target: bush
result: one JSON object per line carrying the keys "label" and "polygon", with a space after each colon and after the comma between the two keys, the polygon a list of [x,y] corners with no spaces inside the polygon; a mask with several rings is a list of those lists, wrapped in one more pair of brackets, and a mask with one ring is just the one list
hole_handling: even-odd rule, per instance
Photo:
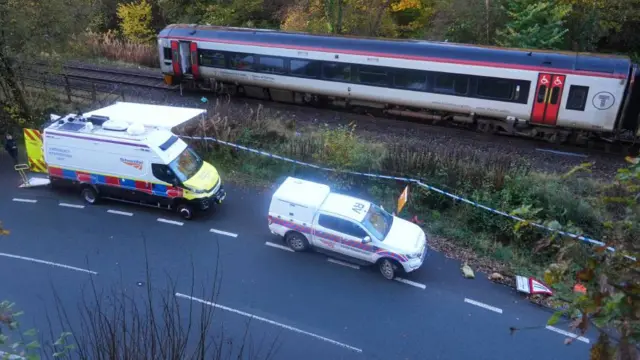
{"label": "bush", "polygon": [[85,48],[80,50],[84,55],[93,58],[104,58],[112,61],[116,61],[144,66],[154,68],[159,68],[159,54],[156,43],[150,42],[141,43],[119,39],[115,33],[111,32],[102,34],[90,33],[86,34]]}

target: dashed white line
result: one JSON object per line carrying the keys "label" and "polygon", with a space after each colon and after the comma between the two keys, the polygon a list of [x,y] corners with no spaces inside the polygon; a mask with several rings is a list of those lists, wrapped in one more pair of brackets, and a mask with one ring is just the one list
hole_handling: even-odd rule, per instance
{"label": "dashed white line", "polygon": [[65,203],[59,203],[59,206],[64,207],[77,208],[81,209],[85,207],[84,205],[80,205]]}
{"label": "dashed white line", "polygon": [[36,203],[37,201],[38,200],[29,199],[15,198],[11,199],[15,202],[33,203]]}
{"label": "dashed white line", "polygon": [[401,278],[396,277],[394,280],[409,285],[423,289],[426,289],[426,285],[409,280]]}
{"label": "dashed white line", "polygon": [[164,219],[162,218],[158,218],[157,221],[160,222],[181,226],[183,226],[183,222],[176,221]]}
{"label": "dashed white line", "polygon": [[357,265],[342,261],[331,258],[327,258],[328,262],[352,268],[358,270],[361,268]]}
{"label": "dashed white line", "polygon": [[211,228],[213,229],[210,229],[210,232],[218,234],[232,237],[236,238],[238,235],[234,233],[224,231],[215,229]]}
{"label": "dashed white line", "polygon": [[27,257],[16,255],[5,253],[0,253],[0,256],[23,260],[38,263],[59,267],[71,270],[88,273],[95,275],[99,274],[94,271],[89,270],[71,266],[38,259]]}
{"label": "dashed white line", "polygon": [[217,308],[250,318],[251,319],[260,321],[286,329],[294,332],[312,337],[356,352],[361,353],[363,350],[337,341],[306,331],[281,323],[265,318],[232,308],[200,299],[176,292],[176,297],[179,297]]}
{"label": "dashed white line", "polygon": [[288,247],[281,245],[269,242],[266,242],[265,245],[275,248],[291,252],[295,252],[293,250]]}
{"label": "dashed white line", "polygon": [[499,308],[488,305],[481,302],[476,301],[471,299],[466,298],[465,297],[464,302],[481,307],[488,310],[498,313],[502,314],[503,312],[503,310]]}
{"label": "dashed white line", "polygon": [[546,329],[553,331],[560,334],[583,342],[589,344],[590,340],[589,339],[569,332],[552,326],[546,326]]}
{"label": "dashed white line", "polygon": [[133,213],[121,211],[115,210],[110,210],[110,209],[106,211],[109,213],[120,215],[127,216],[133,216]]}

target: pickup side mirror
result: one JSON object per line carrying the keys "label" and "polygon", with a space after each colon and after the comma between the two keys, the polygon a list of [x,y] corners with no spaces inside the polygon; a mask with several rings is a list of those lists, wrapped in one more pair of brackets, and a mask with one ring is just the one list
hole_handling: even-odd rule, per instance
{"label": "pickup side mirror", "polygon": [[371,240],[370,236],[365,236],[362,240],[363,243],[367,243],[371,242]]}

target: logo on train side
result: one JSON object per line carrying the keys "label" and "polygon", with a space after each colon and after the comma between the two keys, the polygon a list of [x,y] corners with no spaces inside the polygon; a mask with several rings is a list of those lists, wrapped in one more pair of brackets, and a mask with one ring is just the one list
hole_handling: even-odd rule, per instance
{"label": "logo on train side", "polygon": [[125,164],[132,167],[137,169],[138,170],[142,170],[143,165],[143,161],[137,160],[133,160],[122,158],[120,158],[120,161]]}
{"label": "logo on train side", "polygon": [[592,98],[592,103],[594,107],[600,110],[606,110],[610,108],[614,105],[615,101],[614,95],[609,92],[605,91],[601,91],[594,95],[593,100]]}

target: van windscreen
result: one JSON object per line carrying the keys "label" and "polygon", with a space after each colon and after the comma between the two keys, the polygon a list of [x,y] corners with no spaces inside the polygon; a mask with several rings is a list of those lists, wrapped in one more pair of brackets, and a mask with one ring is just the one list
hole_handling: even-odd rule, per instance
{"label": "van windscreen", "polygon": [[190,148],[188,146],[185,150],[172,161],[168,165],[178,178],[181,182],[185,182],[192,177],[199,171],[203,164],[203,160]]}

